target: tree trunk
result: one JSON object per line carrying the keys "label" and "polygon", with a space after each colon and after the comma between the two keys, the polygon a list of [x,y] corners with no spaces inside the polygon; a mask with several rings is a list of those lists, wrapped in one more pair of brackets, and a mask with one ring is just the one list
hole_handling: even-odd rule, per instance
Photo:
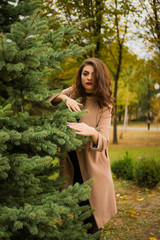
{"label": "tree trunk", "polygon": [[124,129],[126,129],[128,124],[128,105],[126,104],[125,108],[124,121]]}
{"label": "tree trunk", "polygon": [[97,37],[96,41],[95,56],[95,57],[99,57],[100,53],[101,43],[101,35],[102,19],[103,15],[102,13],[103,9],[102,7],[103,1],[101,0],[96,0],[96,15],[95,13],[96,19],[95,34],[96,39]]}
{"label": "tree trunk", "polygon": [[118,143],[117,132],[117,98],[118,82],[120,73],[122,60],[122,44],[119,44],[119,54],[118,63],[117,70],[115,78],[114,93],[114,101],[115,111],[115,115],[113,121],[113,144],[117,144]]}
{"label": "tree trunk", "polygon": [[126,105],[125,108],[124,121],[124,129],[126,129],[128,124],[128,102],[129,94],[127,89]]}
{"label": "tree trunk", "polygon": [[157,40],[156,38],[157,42],[157,46],[160,54],[160,23],[158,17],[158,1],[154,0],[153,1],[153,9],[155,20],[155,32],[157,36]]}
{"label": "tree trunk", "polygon": [[115,79],[114,92],[114,100],[115,114],[113,121],[113,143],[116,144],[118,143],[117,134],[117,91],[118,83],[118,79]]}
{"label": "tree trunk", "polygon": [[151,98],[150,94],[151,96],[150,89],[150,84],[149,80],[150,80],[148,77],[148,90],[147,99],[148,97],[147,101],[148,99],[147,108],[148,112],[147,117],[147,127],[149,131],[150,129],[151,120],[150,111],[150,96]]}

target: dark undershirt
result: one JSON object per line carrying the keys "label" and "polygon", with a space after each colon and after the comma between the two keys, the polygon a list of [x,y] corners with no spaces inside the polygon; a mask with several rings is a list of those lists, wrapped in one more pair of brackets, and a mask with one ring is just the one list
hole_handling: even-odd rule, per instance
{"label": "dark undershirt", "polygon": [[72,163],[74,170],[74,174],[73,185],[77,182],[80,184],[84,183],[83,182],[82,176],[81,173],[79,164],[77,156],[76,151],[70,151],[72,152],[68,152],[68,154]]}

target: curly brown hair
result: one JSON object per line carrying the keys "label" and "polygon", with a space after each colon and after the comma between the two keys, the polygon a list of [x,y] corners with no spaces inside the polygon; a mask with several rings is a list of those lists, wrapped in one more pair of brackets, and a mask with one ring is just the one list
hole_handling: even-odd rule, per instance
{"label": "curly brown hair", "polygon": [[112,106],[113,108],[113,98],[111,97],[112,93],[111,88],[111,78],[108,70],[105,65],[100,59],[96,58],[89,58],[84,61],[79,68],[77,74],[75,78],[75,83],[73,87],[73,94],[75,98],[82,97],[82,103],[85,103],[86,99],[86,95],[85,90],[81,82],[81,75],[84,67],[88,65],[91,65],[94,69],[95,84],[94,85],[93,94],[97,102],[101,109],[104,105],[105,106],[109,108]]}

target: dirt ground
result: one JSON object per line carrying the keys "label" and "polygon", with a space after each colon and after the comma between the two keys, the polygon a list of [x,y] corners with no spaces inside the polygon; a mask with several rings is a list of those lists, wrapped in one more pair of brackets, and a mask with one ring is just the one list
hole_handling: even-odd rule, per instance
{"label": "dirt ground", "polygon": [[115,188],[117,205],[118,212],[116,216],[111,219],[106,226],[103,233],[101,240],[109,239],[122,240],[156,240],[160,239],[160,184],[153,189],[153,190],[141,188],[137,186],[133,183],[128,181],[118,180],[114,179]]}

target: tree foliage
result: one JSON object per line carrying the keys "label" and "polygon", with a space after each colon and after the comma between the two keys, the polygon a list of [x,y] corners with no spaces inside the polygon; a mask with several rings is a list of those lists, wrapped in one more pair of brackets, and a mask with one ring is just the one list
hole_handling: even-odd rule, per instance
{"label": "tree foliage", "polygon": [[144,33],[143,38],[151,43],[152,48],[154,47],[160,54],[160,9],[159,4],[160,4],[159,0],[149,0],[141,1],[143,0],[138,0],[139,4],[139,13],[140,11],[139,17],[142,17],[141,12],[143,11],[145,18],[146,19],[142,22],[142,26],[144,30]]}
{"label": "tree foliage", "polygon": [[[85,113],[70,112],[63,102],[54,113],[49,103],[44,100],[54,92],[54,85],[52,90],[48,89],[44,80],[50,73],[50,69],[58,70],[61,66],[60,63],[69,57],[76,57],[85,52],[85,49],[73,44],[65,48],[63,46],[63,40],[65,35],[72,37],[78,32],[76,27],[62,26],[54,31],[49,28],[50,22],[56,19],[47,19],[38,8],[32,15],[23,18],[11,26],[11,31],[5,34],[0,33],[0,91],[1,95],[0,102],[0,185],[1,192],[0,201],[0,239],[35,239],[33,240],[41,239],[96,239],[87,233],[88,226],[84,226],[83,220],[91,214],[92,210],[88,207],[80,207],[78,203],[88,198],[90,194],[90,186],[93,180],[80,186],[78,184],[71,186],[66,190],[59,192],[65,180],[58,177],[59,167],[58,160],[64,161],[65,156],[65,152],[82,147],[88,139],[81,137],[77,137],[74,131],[67,127],[67,121],[75,122]],[[33,106],[38,106],[39,110],[43,108],[43,113],[38,115]]]}
{"label": "tree foliage", "polygon": [[37,1],[28,0],[28,1],[23,0],[19,0],[17,5],[17,1],[15,0],[1,0],[0,7],[0,32],[6,33],[7,32],[10,30],[11,25],[18,21],[20,21],[21,16],[27,16],[32,14],[35,9],[39,6],[39,2]]}

